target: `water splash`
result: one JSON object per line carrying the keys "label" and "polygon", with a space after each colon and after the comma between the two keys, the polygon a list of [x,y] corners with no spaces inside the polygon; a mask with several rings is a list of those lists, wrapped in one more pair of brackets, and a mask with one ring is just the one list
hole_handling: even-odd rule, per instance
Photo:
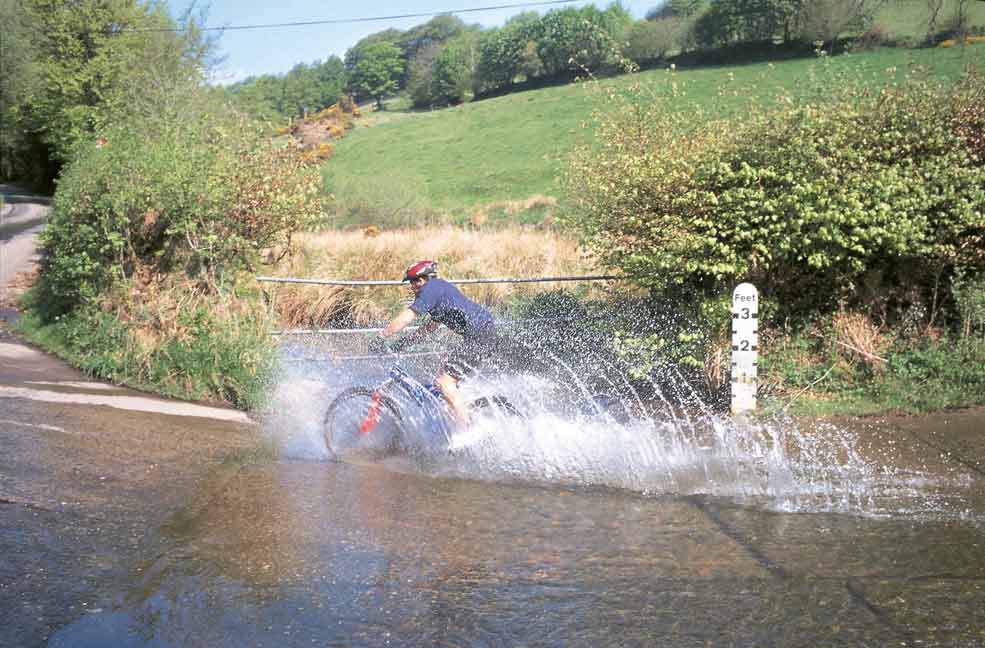
{"label": "water splash", "polygon": [[[609,380],[607,397],[617,393],[617,409],[598,407],[588,384],[575,369],[559,362],[564,375],[572,376],[573,389],[541,374],[483,375],[462,385],[466,399],[502,394],[524,415],[519,417],[492,407],[476,417],[470,427],[450,435],[433,432],[412,402],[402,402],[415,452],[388,462],[395,469],[456,478],[623,489],[649,496],[701,494],[729,498],[748,504],[785,512],[826,511],[879,516],[920,513],[945,514],[961,504],[937,495],[942,476],[895,467],[891,453],[878,456],[863,451],[858,432],[839,425],[781,417],[736,420],[714,412],[692,392],[670,398],[657,388],[646,400],[627,381]],[[350,385],[378,383],[386,369],[375,359],[336,361],[304,355],[295,347],[285,350],[284,369],[263,426],[288,458],[334,459],[322,438],[324,413],[334,395]],[[429,376],[433,370],[433,366],[417,366],[416,375]]]}

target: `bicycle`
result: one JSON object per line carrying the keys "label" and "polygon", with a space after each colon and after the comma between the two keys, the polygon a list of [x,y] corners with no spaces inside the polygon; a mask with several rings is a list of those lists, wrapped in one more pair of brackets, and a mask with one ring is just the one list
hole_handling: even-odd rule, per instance
{"label": "bicycle", "polygon": [[[397,454],[411,454],[436,445],[448,448],[452,440],[451,415],[446,402],[435,383],[423,384],[395,363],[388,371],[388,378],[375,386],[354,386],[343,391],[330,403],[324,418],[323,431],[326,447],[337,457],[350,452],[359,451],[381,457]],[[478,397],[468,405],[472,412],[484,411],[506,417],[518,417],[523,416],[504,395]],[[411,411],[402,410],[396,399],[386,392],[394,392],[405,396],[414,407]]]}

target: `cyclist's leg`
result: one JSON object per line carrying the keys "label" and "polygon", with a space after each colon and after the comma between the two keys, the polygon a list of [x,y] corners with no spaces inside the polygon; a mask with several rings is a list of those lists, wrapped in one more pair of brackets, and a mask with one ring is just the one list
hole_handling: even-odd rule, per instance
{"label": "cyclist's leg", "polygon": [[465,425],[469,423],[470,419],[468,406],[462,399],[458,385],[460,381],[473,374],[481,365],[487,350],[485,345],[471,341],[467,341],[451,353],[441,368],[435,380],[458,423]]}
{"label": "cyclist's leg", "polygon": [[470,420],[468,409],[466,405],[463,401],[458,386],[458,379],[449,373],[441,371],[436,378],[435,381],[441,391],[443,397],[448,404],[455,420],[458,424],[467,425]]}

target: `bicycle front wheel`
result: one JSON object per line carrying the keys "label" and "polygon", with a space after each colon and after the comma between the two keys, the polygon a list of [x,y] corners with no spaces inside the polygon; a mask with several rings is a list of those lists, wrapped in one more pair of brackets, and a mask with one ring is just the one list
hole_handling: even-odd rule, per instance
{"label": "bicycle front wheel", "polygon": [[329,406],[324,419],[323,432],[326,447],[336,458],[345,459],[352,458],[377,459],[399,452],[403,435],[402,418],[395,402],[372,389],[364,387],[353,387],[341,392]]}

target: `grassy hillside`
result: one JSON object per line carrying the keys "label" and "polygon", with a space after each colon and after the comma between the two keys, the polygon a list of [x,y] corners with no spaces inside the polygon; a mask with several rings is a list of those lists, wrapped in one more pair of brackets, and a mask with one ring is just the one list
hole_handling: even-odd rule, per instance
{"label": "grassy hillside", "polygon": [[909,73],[955,78],[966,64],[985,61],[985,44],[962,47],[911,50],[890,48],[858,54],[836,56],[828,60],[800,59],[743,65],[651,71],[584,84],[566,85],[512,94],[432,112],[393,111],[370,116],[338,145],[336,155],[323,167],[327,185],[338,201],[335,224],[372,223],[383,225],[468,220],[483,211],[480,206],[494,204],[492,218],[520,209],[520,219],[539,220],[550,210],[549,201],[533,201],[537,206],[524,216],[522,208],[502,201],[523,201],[535,195],[558,197],[556,178],[566,156],[576,142],[591,135],[583,126],[590,121],[593,110],[605,110],[606,89],[627,88],[636,83],[653,88],[654,93],[674,93],[671,105],[686,111],[698,106],[708,112],[722,114],[749,109],[750,103],[765,102],[784,90],[800,95],[823,92],[848,74],[874,84],[884,84]]}
{"label": "grassy hillside", "polygon": [[[890,35],[899,37],[922,38],[926,33],[928,25],[928,10],[925,0],[896,0],[885,5],[876,17],[875,24],[887,30]],[[942,30],[947,28],[958,4],[957,0],[945,0],[938,18],[938,29]],[[970,25],[985,25],[985,3],[977,2],[970,2],[968,8]]]}

